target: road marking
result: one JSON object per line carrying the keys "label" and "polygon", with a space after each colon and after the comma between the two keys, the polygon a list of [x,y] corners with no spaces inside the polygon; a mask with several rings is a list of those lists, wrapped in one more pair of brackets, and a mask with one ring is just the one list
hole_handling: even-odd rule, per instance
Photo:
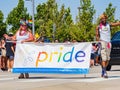
{"label": "road marking", "polygon": [[97,82],[104,81],[113,80],[120,79],[120,76],[116,77],[112,76],[111,77],[105,78],[100,77],[98,78],[84,79],[80,80],[81,79],[75,81],[78,82]]}
{"label": "road marking", "polygon": [[99,82],[104,81],[113,80],[120,79],[120,77],[116,77],[112,76],[114,77],[110,77],[106,79],[107,78],[89,78],[85,79],[87,78],[79,79],[75,80],[77,79],[15,79],[15,77],[5,78],[7,77],[1,78],[0,77],[0,81],[14,80],[17,80],[19,82],[37,82],[50,81],[55,81],[59,82],[60,81],[73,82],[92,82],[90,83],[95,82]]}
{"label": "road marking", "polygon": [[21,80],[17,82],[35,82],[48,81],[53,81],[57,79],[18,79]]}
{"label": "road marking", "polygon": [[112,78],[112,76],[108,78],[100,78],[102,77],[96,78],[86,78],[88,79],[84,78],[75,80],[77,79],[22,79],[17,82],[40,82],[47,81],[51,81],[62,82],[60,81],[65,82],[63,81],[68,82],[89,82],[90,83],[95,82],[99,82],[104,81],[113,80],[120,79],[120,77],[115,77],[113,76]]}
{"label": "road marking", "polygon": [[51,77],[49,76],[47,77],[46,75],[45,79],[42,75],[41,77],[39,76],[40,77],[35,76],[37,77],[32,77],[32,76],[28,79],[17,79],[19,78],[15,75],[14,74],[10,75],[4,74],[0,75],[0,81],[8,81],[6,80],[10,81],[8,80],[13,80],[17,82],[32,82],[30,83],[35,82],[40,82],[49,81],[47,82],[51,81],[52,83],[52,81],[61,82],[67,82],[65,83],[70,82],[90,82],[88,83],[96,82],[100,82],[104,81],[113,80],[120,79],[120,75],[115,72],[111,72],[112,74],[112,75],[108,77],[108,79],[100,77],[99,78],[97,73],[87,75],[86,77],[82,77],[76,76],[71,77],[71,75],[66,77],[67,76],[63,77],[55,76],[56,77],[52,76]]}
{"label": "road marking", "polygon": [[7,75],[0,75],[0,77],[9,76]]}
{"label": "road marking", "polygon": [[14,78],[12,77],[10,78],[0,78],[0,81],[6,80],[4,81],[9,80],[14,80]]}

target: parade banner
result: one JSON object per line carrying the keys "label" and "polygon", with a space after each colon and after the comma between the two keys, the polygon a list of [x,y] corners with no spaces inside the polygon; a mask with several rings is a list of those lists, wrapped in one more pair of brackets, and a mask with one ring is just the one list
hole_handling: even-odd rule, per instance
{"label": "parade banner", "polygon": [[89,72],[90,61],[91,47],[92,46],[91,43],[87,42],[83,42],[85,43],[68,43],[70,44],[64,43],[22,43],[17,43],[16,48],[14,62],[13,73],[51,73],[56,74],[54,73],[63,74],[88,74]]}

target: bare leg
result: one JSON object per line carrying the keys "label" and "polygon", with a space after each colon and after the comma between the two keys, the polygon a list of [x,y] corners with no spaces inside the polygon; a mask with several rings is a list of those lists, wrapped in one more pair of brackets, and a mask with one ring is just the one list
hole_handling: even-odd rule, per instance
{"label": "bare leg", "polygon": [[108,66],[108,61],[102,61],[102,75],[101,76],[105,78],[108,78],[106,70],[107,64]]}

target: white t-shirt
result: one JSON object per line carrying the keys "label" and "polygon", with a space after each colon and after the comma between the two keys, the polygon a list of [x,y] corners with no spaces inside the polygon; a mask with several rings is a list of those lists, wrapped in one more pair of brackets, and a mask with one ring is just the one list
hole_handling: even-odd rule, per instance
{"label": "white t-shirt", "polygon": [[100,40],[108,42],[112,41],[111,40],[111,35],[110,26],[107,22],[105,27],[104,25],[103,25],[99,27],[100,39]]}
{"label": "white t-shirt", "polygon": [[29,33],[23,34],[25,35],[20,35],[19,32],[21,31],[18,31],[16,35],[16,39],[18,42],[29,38]]}

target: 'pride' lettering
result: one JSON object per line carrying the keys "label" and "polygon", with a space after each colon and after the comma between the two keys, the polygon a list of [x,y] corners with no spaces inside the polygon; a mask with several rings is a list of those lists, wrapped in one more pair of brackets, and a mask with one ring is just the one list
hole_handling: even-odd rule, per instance
{"label": "'pride' lettering", "polygon": [[86,56],[85,52],[80,50],[81,51],[77,51],[76,53],[74,51],[74,47],[72,47],[72,50],[63,54],[62,52],[63,48],[64,47],[60,47],[60,52],[54,51],[56,52],[51,52],[50,55],[46,52],[45,51],[39,52],[36,62],[36,67],[38,67],[38,64],[41,62],[46,62],[44,61],[52,62],[54,54],[56,57],[56,59],[58,63],[61,61],[68,62],[72,62],[73,56],[73,52],[74,54],[75,53],[75,55],[74,57],[76,61],[76,62],[80,63],[78,62],[83,62],[84,60],[85,59],[81,59]]}

